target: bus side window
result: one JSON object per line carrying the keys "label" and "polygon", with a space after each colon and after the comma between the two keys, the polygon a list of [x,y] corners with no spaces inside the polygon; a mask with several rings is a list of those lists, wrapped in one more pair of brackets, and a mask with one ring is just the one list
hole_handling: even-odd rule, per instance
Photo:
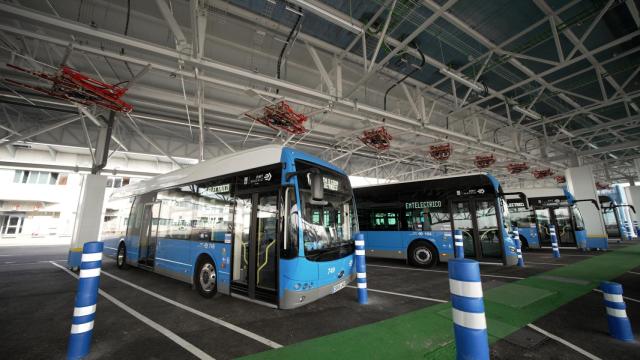
{"label": "bus side window", "polygon": [[394,231],[399,229],[400,223],[400,218],[399,213],[388,210],[380,210],[371,212],[372,224],[372,229],[382,231]]}

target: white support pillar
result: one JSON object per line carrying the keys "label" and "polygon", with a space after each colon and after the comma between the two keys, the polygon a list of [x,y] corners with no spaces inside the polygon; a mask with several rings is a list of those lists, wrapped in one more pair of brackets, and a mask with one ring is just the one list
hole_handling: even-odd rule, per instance
{"label": "white support pillar", "polygon": [[68,258],[68,267],[72,269],[79,267],[81,260],[82,250],[84,243],[99,240],[101,222],[104,198],[107,180],[106,176],[88,174],[84,176],[77,209]]}
{"label": "white support pillar", "polygon": [[[587,240],[587,248],[591,248],[608,249],[608,238],[605,229],[602,213],[590,202],[578,202],[576,205],[580,211],[584,220]],[[598,199],[597,191],[591,166],[582,166],[580,167],[573,167],[566,170],[565,175],[567,182],[567,188],[573,194],[576,199]]]}
{"label": "white support pillar", "polygon": [[639,230],[637,225],[640,224],[640,186],[630,186],[625,188],[627,199],[629,205],[633,206],[637,213],[630,211],[631,217],[633,224],[634,231],[636,232],[636,236],[640,235]]}

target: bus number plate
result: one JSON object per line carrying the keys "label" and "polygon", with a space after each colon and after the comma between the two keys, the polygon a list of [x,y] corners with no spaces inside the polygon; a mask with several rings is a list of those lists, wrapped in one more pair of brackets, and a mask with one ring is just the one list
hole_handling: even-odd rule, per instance
{"label": "bus number plate", "polygon": [[343,281],[333,286],[333,293],[335,293],[340,290],[344,288],[346,285],[346,281]]}

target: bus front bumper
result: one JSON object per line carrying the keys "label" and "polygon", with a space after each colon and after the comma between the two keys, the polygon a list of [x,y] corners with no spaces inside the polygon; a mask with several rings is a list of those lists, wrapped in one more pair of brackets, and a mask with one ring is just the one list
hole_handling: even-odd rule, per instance
{"label": "bus front bumper", "polygon": [[308,290],[298,291],[293,291],[285,289],[283,297],[280,300],[279,309],[293,309],[307,304],[326,296],[337,292],[343,289],[352,281],[356,278],[356,274],[355,273],[326,285]]}

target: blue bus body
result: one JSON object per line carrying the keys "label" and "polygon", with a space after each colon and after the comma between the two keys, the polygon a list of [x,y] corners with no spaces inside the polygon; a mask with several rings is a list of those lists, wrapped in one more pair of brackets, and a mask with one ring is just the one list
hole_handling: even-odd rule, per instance
{"label": "blue bus body", "polygon": [[[491,175],[482,173],[395,184],[380,185],[354,189],[361,233],[365,236],[366,256],[386,258],[403,259],[417,266],[432,266],[433,262],[425,263],[411,260],[417,246],[427,245],[426,251],[432,251],[436,261],[445,262],[454,257],[452,230],[457,227],[463,230],[465,252],[465,256],[485,261],[500,261],[505,265],[515,265],[517,261],[515,243],[509,234],[508,209],[504,200],[499,195],[502,191],[499,182]],[[480,229],[470,222],[469,217],[474,217],[473,223],[477,222],[479,217],[493,223],[487,229]],[[458,213],[457,208],[471,203],[471,211]],[[420,211],[420,216],[412,221],[410,212]],[[467,228],[462,229],[462,222],[468,222]],[[424,220],[430,218],[428,227]],[[395,192],[407,192],[400,195]],[[482,211],[486,215],[479,215]]]}
{"label": "blue bus body", "polygon": [[634,211],[627,202],[626,195],[624,189],[621,185],[617,184],[610,189],[598,191],[599,198],[602,205],[602,213],[608,237],[631,239],[637,236],[637,231],[633,226],[633,222],[629,211]]}
{"label": "blue bus body", "polygon": [[[270,165],[268,174],[262,169],[256,171],[250,166],[246,169],[221,175],[226,178],[235,177],[236,183],[211,186],[209,191],[236,191],[214,197],[223,199],[216,209],[225,213],[213,218],[224,226],[219,226],[192,215],[194,204],[187,204],[179,215],[172,214],[173,218],[167,218],[162,212],[174,212],[184,199],[159,199],[165,190],[170,191],[176,188],[169,185],[147,193],[125,196],[115,200],[120,202],[121,216],[106,213],[102,232],[106,255],[117,259],[119,247],[126,247],[126,264],[159,273],[195,285],[198,280],[198,263],[209,257],[214,262],[216,291],[283,309],[298,307],[340,290],[355,278],[355,270],[353,236],[357,228],[357,218],[347,223],[356,212],[341,213],[343,230],[350,226],[348,241],[331,249],[331,254],[324,256],[320,247],[327,245],[327,238],[320,238],[317,244],[308,242],[309,226],[322,229],[322,219],[316,224],[307,224],[304,216],[294,209],[305,209],[301,194],[301,186],[305,175],[286,176],[296,172],[299,166],[317,167],[321,170],[325,186],[330,176],[330,189],[325,188],[325,194],[340,190],[351,191],[347,175],[339,168],[314,156],[289,148],[271,146],[251,150],[241,159],[232,155],[218,165],[234,164],[248,157],[270,156],[275,159]],[[149,231],[157,231],[155,240],[146,245],[141,245],[141,235],[132,233],[131,229],[136,227],[134,209],[133,201],[154,193],[152,203],[147,204],[141,220],[149,211],[151,218]],[[277,199],[277,209],[271,204],[267,208],[253,201],[245,214],[239,217],[239,198],[256,199],[261,190],[238,190],[242,186],[263,189],[267,186]],[[251,268],[250,262],[254,262],[254,270],[245,277],[254,285],[234,284],[235,280],[242,281],[240,266]],[[289,222],[280,221],[285,200],[290,202]],[[272,290],[263,290],[259,277],[272,278]],[[240,242],[252,231],[264,240]],[[207,178],[206,160],[198,165],[204,173],[201,178]],[[345,195],[351,209],[354,209],[352,195]],[[247,218],[259,224],[248,228]],[[265,215],[273,214],[274,221],[268,222]],[[317,252],[312,255],[320,260],[311,260],[311,247]],[[257,248],[254,256],[250,255],[252,246]],[[325,209],[324,220],[332,215]],[[278,266],[273,266],[270,259],[276,260]],[[163,176],[170,180],[172,172]],[[281,154],[276,160],[273,154]],[[288,243],[284,244],[285,232]],[[281,229],[283,223],[287,229]],[[200,225],[202,220],[206,226]]]}
{"label": "blue bus body", "polygon": [[524,248],[540,248],[544,246],[550,246],[549,224],[555,225],[560,247],[575,247],[583,249],[603,248],[602,244],[595,239],[588,239],[581,214],[575,205],[576,200],[566,187],[561,188],[537,189],[522,190],[527,196],[530,208],[526,208],[520,200],[512,199],[507,199],[510,209],[512,227],[517,227]]}

